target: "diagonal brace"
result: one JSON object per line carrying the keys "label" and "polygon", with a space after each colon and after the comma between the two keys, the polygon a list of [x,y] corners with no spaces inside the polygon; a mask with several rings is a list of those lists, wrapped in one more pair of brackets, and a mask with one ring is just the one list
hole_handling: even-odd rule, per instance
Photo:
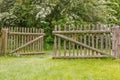
{"label": "diagonal brace", "polygon": [[93,50],[104,55],[109,55],[107,56],[114,57],[112,56],[111,55],[101,51],[95,48],[94,48],[82,43],[70,38],[60,34],[54,34],[54,35],[64,39],[74,43],[78,45],[83,46],[86,48]]}
{"label": "diagonal brace", "polygon": [[45,34],[43,35],[38,37],[30,41],[23,45],[12,51],[9,53],[11,54],[25,47],[29,45],[42,38],[46,35]]}

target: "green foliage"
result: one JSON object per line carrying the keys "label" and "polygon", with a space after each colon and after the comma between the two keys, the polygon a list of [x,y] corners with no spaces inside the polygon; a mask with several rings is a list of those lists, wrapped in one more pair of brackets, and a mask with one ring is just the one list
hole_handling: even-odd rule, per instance
{"label": "green foliage", "polygon": [[120,7],[117,5],[120,5],[120,1],[118,0],[111,0],[112,2],[104,0],[0,0],[0,27],[9,26],[14,26],[31,27],[44,28],[46,35],[45,41],[52,44],[54,42],[50,40],[53,40],[52,31],[54,30],[54,26],[57,25],[71,24],[75,24],[94,23],[113,23],[120,24],[120,11],[118,7]]}

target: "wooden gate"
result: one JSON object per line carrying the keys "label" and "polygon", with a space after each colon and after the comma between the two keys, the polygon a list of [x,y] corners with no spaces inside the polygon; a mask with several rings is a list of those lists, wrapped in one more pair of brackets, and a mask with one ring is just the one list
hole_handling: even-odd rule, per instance
{"label": "wooden gate", "polygon": [[62,26],[55,26],[55,30],[53,32],[54,36],[55,34],[54,43],[54,49],[53,58],[94,58],[107,57],[111,57],[113,55],[112,52],[112,29],[114,25],[103,25],[99,24],[95,25],[91,24],[93,25],[88,24],[90,25],[82,25],[72,26],[68,25]]}
{"label": "wooden gate", "polygon": [[[44,31],[43,30],[43,29],[32,28],[16,27],[11,27],[4,29],[3,27],[2,31],[3,41],[2,39],[3,44],[2,44],[3,46],[1,50],[3,50],[2,54],[3,53],[18,54],[25,54],[23,55],[28,54],[40,54],[44,53],[43,50],[43,39],[45,35]],[[6,34],[6,35],[3,34],[7,33]]]}

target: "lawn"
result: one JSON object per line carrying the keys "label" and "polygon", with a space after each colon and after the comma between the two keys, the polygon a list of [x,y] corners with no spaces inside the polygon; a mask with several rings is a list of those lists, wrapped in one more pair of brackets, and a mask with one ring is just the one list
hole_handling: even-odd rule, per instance
{"label": "lawn", "polygon": [[48,51],[46,55],[42,55],[26,56],[14,56],[0,57],[0,80],[120,80],[120,60],[116,59],[107,58],[101,59],[52,59],[50,54],[53,52],[49,51]]}

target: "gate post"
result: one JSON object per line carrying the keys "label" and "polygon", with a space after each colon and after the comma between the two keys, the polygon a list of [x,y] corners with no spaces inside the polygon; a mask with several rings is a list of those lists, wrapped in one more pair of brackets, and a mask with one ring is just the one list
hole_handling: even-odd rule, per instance
{"label": "gate post", "polygon": [[114,27],[112,31],[113,35],[113,39],[112,43],[114,44],[112,44],[113,56],[116,58],[120,58],[120,28],[118,27]]}
{"label": "gate post", "polygon": [[1,31],[2,35],[1,42],[1,54],[2,56],[6,56],[7,50],[7,45],[8,33],[8,29],[2,29]]}

